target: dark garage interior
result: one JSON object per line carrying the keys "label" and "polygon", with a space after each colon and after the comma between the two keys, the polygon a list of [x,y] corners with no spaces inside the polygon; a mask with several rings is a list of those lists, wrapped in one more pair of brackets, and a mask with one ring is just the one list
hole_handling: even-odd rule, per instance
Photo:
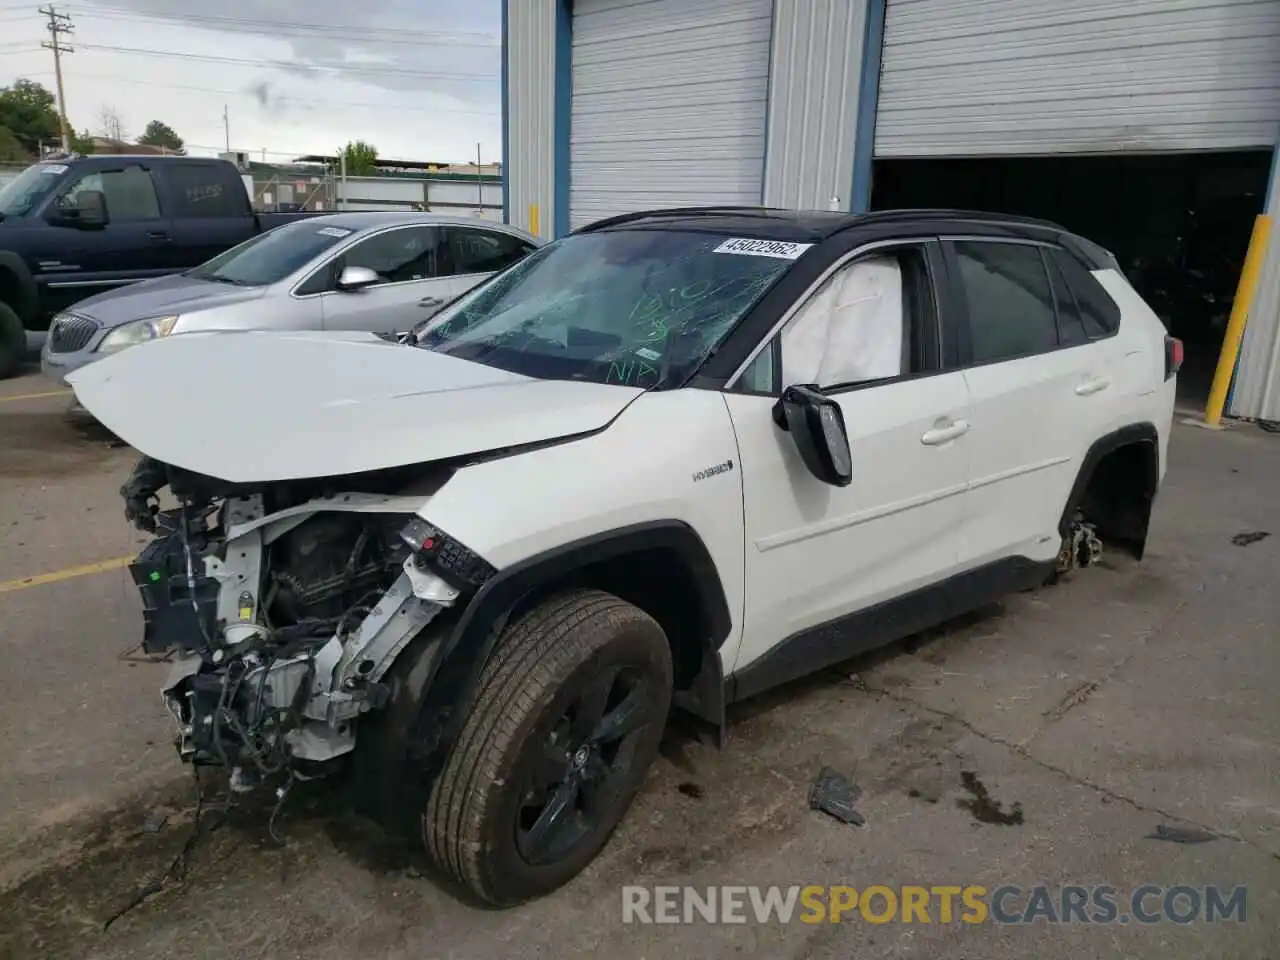
{"label": "dark garage interior", "polygon": [[1209,153],[1035,158],[881,159],[874,164],[872,208],[939,207],[989,210],[1051,219],[1104,245],[1115,254],[1128,278],[1187,348],[1179,389],[1180,402],[1202,407],[1209,389],[1255,217],[1262,211],[1272,155],[1270,150]]}

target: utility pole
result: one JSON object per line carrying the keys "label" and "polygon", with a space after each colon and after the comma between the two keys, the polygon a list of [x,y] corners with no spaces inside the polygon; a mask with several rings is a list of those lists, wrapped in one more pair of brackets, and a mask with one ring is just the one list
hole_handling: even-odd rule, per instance
{"label": "utility pole", "polygon": [[230,152],[229,118],[227,106],[224,104],[223,118],[224,122],[225,152],[229,154]]}
{"label": "utility pole", "polygon": [[61,68],[61,55],[73,53],[73,48],[60,41],[60,36],[73,34],[74,29],[69,15],[57,12],[52,5],[39,8],[39,12],[48,17],[47,27],[52,39],[41,43],[42,47],[53,50],[57,93],[57,101],[60,123],[62,149],[64,153],[70,153],[70,141],[69,128],[66,115],[66,103]]}
{"label": "utility pole", "polygon": [[477,142],[476,164],[477,166],[478,214],[482,216],[484,211],[483,196],[483,179],[481,165],[481,143]]}
{"label": "utility pole", "polygon": [[347,209],[347,156],[345,147],[340,154],[340,190],[337,207],[344,211]]}

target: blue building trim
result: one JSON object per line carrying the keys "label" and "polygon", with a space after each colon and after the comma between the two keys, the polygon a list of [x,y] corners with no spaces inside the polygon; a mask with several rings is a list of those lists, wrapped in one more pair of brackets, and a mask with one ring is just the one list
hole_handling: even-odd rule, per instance
{"label": "blue building trim", "polygon": [[570,221],[571,157],[572,51],[572,0],[556,0],[555,19],[554,129],[553,178],[554,213],[553,218],[553,237],[558,238],[568,233]]}
{"label": "blue building trim", "polygon": [[[1273,147],[1273,157],[1268,176],[1268,183],[1263,205],[1260,214],[1267,214],[1271,208],[1277,175],[1280,174],[1280,140]],[[1234,362],[1232,377],[1224,407],[1225,413],[1230,414],[1237,384],[1241,358],[1243,354],[1243,341]]]}
{"label": "blue building trim", "polygon": [[886,0],[866,0],[866,17],[862,53],[862,69],[859,84],[856,120],[852,187],[849,209],[855,213],[865,213],[869,208],[871,192],[876,121],[883,48]]}
{"label": "blue building trim", "polygon": [[509,51],[508,10],[511,0],[501,0],[501,94],[501,131],[502,143],[501,147],[502,201],[502,219],[504,223],[510,223],[510,198],[509,167],[510,145],[509,100],[509,70],[508,65]]}
{"label": "blue building trim", "polygon": [[774,42],[777,26],[777,0],[773,0],[771,7],[771,16],[768,52],[768,67],[766,79],[766,106],[761,177],[760,198],[759,202],[764,206],[768,190],[768,171],[770,155],[770,137],[772,106],[772,95],[774,71]]}

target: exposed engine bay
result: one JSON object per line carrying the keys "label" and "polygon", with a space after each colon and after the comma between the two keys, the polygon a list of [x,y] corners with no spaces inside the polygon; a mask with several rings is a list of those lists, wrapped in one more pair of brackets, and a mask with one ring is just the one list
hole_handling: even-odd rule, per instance
{"label": "exposed engine bay", "polygon": [[[176,659],[163,697],[178,726],[177,747],[184,761],[228,767],[234,789],[246,790],[283,771],[305,775],[354,749],[359,715],[384,706],[390,693],[381,680],[399,652],[443,611],[494,572],[487,563],[414,514],[449,475],[444,468],[406,487],[402,476],[338,478],[361,483],[364,492],[337,492],[333,481],[239,486],[193,475],[144,457],[121,491],[129,520],[155,536],[129,568],[145,604],[143,648],[149,654],[172,653]],[[158,492],[166,485],[180,506],[161,511]]]}

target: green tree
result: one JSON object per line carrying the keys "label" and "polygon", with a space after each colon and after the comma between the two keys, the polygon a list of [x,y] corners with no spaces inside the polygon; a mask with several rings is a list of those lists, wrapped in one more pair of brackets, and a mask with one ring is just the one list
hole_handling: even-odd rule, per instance
{"label": "green tree", "polygon": [[29,155],[23,146],[17,139],[13,132],[6,127],[0,125],[0,162],[19,162],[29,160]]}
{"label": "green tree", "polygon": [[178,153],[184,152],[184,142],[171,127],[159,120],[152,120],[147,124],[143,134],[137,140],[137,144],[161,147],[171,152]]}
{"label": "green tree", "polygon": [[10,87],[0,88],[0,127],[6,127],[29,156],[39,156],[41,144],[60,141],[60,125],[53,94],[39,83],[24,79],[18,79]]}
{"label": "green tree", "polygon": [[378,155],[376,147],[361,140],[349,142],[340,152],[339,157],[345,157],[347,174],[353,176],[362,176],[371,175],[376,172],[376,162]]}

